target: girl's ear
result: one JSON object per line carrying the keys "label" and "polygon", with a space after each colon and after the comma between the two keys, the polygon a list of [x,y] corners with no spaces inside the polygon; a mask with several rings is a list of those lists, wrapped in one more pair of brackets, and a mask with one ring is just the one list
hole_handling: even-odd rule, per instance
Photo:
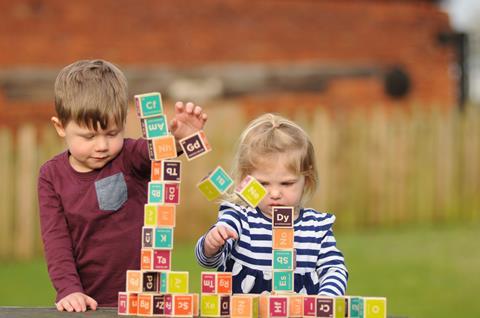
{"label": "girl's ear", "polygon": [[60,120],[56,117],[52,117],[51,120],[52,123],[58,135],[63,138],[64,136],[65,138],[65,130],[63,125]]}

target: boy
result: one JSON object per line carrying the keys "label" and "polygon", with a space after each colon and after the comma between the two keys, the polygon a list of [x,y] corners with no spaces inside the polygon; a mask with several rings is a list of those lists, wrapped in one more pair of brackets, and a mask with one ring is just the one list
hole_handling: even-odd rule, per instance
{"label": "boy", "polygon": [[[147,185],[150,175],[150,162],[146,140],[124,139],[124,127],[128,107],[126,78],[120,70],[109,62],[100,60],[82,60],[67,66],[58,74],[55,84],[55,101],[56,115],[51,120],[59,136],[65,139],[68,150],[47,161],[40,169],[38,185],[41,231],[50,278],[57,292],[56,305],[59,311],[84,311],[89,307],[94,310],[99,306],[117,306],[118,291],[125,289],[125,274],[127,269],[138,269],[140,264],[141,232],[144,205],[147,201]],[[200,107],[190,103],[176,102],[174,117],[170,124],[170,130],[177,140],[187,136],[203,128],[207,118]]]}

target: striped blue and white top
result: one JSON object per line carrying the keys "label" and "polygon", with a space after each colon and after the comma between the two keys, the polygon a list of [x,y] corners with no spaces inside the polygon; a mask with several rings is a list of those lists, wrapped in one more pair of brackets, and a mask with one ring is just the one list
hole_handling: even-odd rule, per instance
{"label": "striped blue and white top", "polygon": [[[233,276],[233,293],[259,293],[272,290],[272,222],[260,210],[242,206],[228,202],[223,202],[220,207],[219,216],[216,225],[221,224],[230,228],[238,234],[238,240],[229,239],[220,252],[212,257],[206,257],[203,248],[205,235],[198,240],[195,251],[199,264],[208,268],[216,268],[220,271],[231,271]],[[296,264],[294,282],[295,292],[305,294],[319,294],[332,296],[345,294],[348,277],[343,255],[336,246],[336,242],[332,229],[335,219],[334,215],[318,212],[312,209],[305,208],[300,210],[299,216],[294,223],[294,247],[296,251]]]}

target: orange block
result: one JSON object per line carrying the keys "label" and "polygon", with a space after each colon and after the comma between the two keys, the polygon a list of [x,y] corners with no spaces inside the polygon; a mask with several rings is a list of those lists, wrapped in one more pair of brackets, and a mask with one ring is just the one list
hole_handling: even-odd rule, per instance
{"label": "orange block", "polygon": [[151,249],[142,249],[141,252],[141,264],[140,268],[143,270],[149,270],[153,269],[153,261],[152,263],[153,255],[153,250]]}
{"label": "orange block", "polygon": [[157,208],[157,226],[160,227],[175,227],[175,221],[176,209],[175,205],[158,205]]}
{"label": "orange block", "polygon": [[231,294],[232,292],[232,274],[233,273],[230,272],[226,273],[217,273],[217,293],[220,294]]}
{"label": "orange block", "polygon": [[139,294],[138,297],[138,315],[149,316],[153,315],[153,295],[151,294]]}
{"label": "orange block", "polygon": [[258,295],[250,295],[238,294],[231,297],[231,307],[230,305],[231,310],[230,317],[233,318],[247,318],[258,317],[259,297]]}
{"label": "orange block", "polygon": [[152,161],[151,164],[151,181],[161,181],[163,180],[162,173],[162,161]]}
{"label": "orange block", "polygon": [[293,249],[294,247],[294,229],[292,228],[273,228],[272,231],[272,240],[273,240],[272,244],[272,248],[275,249]]}
{"label": "orange block", "polygon": [[148,140],[148,144],[149,154],[151,160],[158,160],[176,158],[177,156],[177,152],[176,148],[175,139],[173,135],[169,135],[165,136],[151,139]]}
{"label": "orange block", "polygon": [[128,297],[128,311],[129,315],[137,315],[138,311],[138,295],[136,294],[130,294]]}
{"label": "orange block", "polygon": [[194,299],[193,294],[174,294],[173,297],[173,312],[175,317],[185,316],[186,317],[192,317],[193,315]]}
{"label": "orange block", "polygon": [[289,313],[288,317],[303,317],[303,308],[304,304],[303,300],[303,296],[298,294],[291,294],[293,295],[289,295]]}
{"label": "orange block", "polygon": [[142,272],[138,270],[127,270],[126,277],[126,292],[130,293],[141,292],[142,288]]}

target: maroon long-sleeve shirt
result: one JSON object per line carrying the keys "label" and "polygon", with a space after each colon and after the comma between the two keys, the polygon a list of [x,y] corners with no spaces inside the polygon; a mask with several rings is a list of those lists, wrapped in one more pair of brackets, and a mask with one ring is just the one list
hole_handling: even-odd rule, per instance
{"label": "maroon long-sleeve shirt", "polygon": [[57,301],[74,292],[82,292],[94,298],[100,306],[117,306],[117,292],[125,289],[125,277],[127,269],[138,269],[140,264],[141,230],[143,223],[144,205],[147,201],[147,185],[150,175],[150,163],[146,141],[141,139],[137,140],[125,139],[123,148],[117,157],[101,169],[85,173],[79,173],[72,168],[68,160],[68,152],[63,152],[45,163],[40,170],[38,185],[41,231],[50,278],[57,292]]}

